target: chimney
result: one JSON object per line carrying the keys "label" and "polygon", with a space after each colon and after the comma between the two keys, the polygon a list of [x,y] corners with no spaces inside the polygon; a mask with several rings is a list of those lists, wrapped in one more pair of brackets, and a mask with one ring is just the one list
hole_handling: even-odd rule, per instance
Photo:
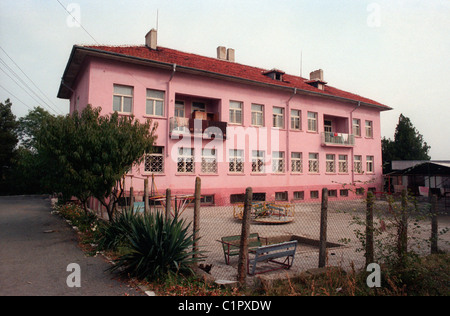
{"label": "chimney", "polygon": [[316,80],[323,81],[324,77],[323,74],[323,70],[321,69],[314,71],[310,73],[310,80]]}
{"label": "chimney", "polygon": [[145,37],[146,42],[146,46],[153,50],[156,50],[157,48],[157,31],[154,29],[153,29],[149,31]]}
{"label": "chimney", "polygon": [[306,81],[305,82],[312,86],[321,90],[325,90],[325,85],[328,83],[324,81],[323,69],[319,69],[310,73],[310,80]]}
{"label": "chimney", "polygon": [[235,50],[230,48],[227,51],[227,60],[231,62],[235,62]]}
{"label": "chimney", "polygon": [[222,46],[218,46],[220,47],[217,47],[217,58],[221,60],[226,60],[227,58],[227,56],[226,47]]}

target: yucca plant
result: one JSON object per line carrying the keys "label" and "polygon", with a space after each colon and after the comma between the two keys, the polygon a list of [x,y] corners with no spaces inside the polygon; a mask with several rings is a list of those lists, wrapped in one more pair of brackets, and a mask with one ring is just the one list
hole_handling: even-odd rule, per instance
{"label": "yucca plant", "polygon": [[185,220],[176,217],[166,220],[160,212],[148,214],[135,214],[131,219],[129,225],[130,230],[127,234],[128,251],[117,260],[111,270],[119,272],[140,279],[145,279],[150,280],[163,278],[171,273],[181,273],[192,272],[191,265],[197,261],[192,250],[193,241],[193,234],[189,232],[190,224],[186,224]]}
{"label": "yucca plant", "polygon": [[128,240],[127,236],[131,230],[131,224],[136,216],[136,215],[132,207],[124,210],[120,212],[116,213],[112,220],[108,222],[103,222],[100,228],[101,236],[97,243],[98,243],[98,250],[118,250],[125,247],[126,248],[128,244]]}

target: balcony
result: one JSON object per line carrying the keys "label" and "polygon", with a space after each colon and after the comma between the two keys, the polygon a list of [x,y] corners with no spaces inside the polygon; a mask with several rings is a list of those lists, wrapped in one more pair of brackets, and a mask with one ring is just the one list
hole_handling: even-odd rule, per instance
{"label": "balcony", "polygon": [[193,119],[181,117],[171,117],[170,120],[170,128],[169,135],[179,135],[188,133],[192,136],[201,137],[205,139],[218,138],[226,139],[227,122],[225,122],[210,120]]}
{"label": "balcony", "polygon": [[349,134],[345,133],[327,132],[324,132],[321,134],[322,138],[322,146],[326,146],[345,147],[352,147],[356,144],[355,143],[354,135]]}

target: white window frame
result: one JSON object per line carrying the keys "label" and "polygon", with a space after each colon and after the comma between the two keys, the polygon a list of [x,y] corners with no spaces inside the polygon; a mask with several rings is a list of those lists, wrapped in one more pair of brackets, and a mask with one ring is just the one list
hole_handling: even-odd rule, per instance
{"label": "white window frame", "polygon": [[251,125],[260,127],[264,126],[264,105],[258,104],[252,104],[251,107]]}
{"label": "white window frame", "polygon": [[359,119],[353,119],[353,135],[359,137],[361,136],[361,120]]}
{"label": "white window frame", "polygon": [[301,173],[303,172],[303,168],[302,153],[300,152],[291,152],[291,172],[296,173]]}
{"label": "white window frame", "polygon": [[320,170],[319,167],[319,154],[317,153],[309,153],[308,167],[309,173],[311,173],[318,174]]}
{"label": "white window frame", "polygon": [[373,138],[373,121],[366,120],[365,123],[365,136],[368,138]]}
{"label": "white window frame", "polygon": [[[146,115],[160,117],[164,117],[165,112],[165,108],[164,104],[165,100],[165,91],[158,90],[152,89],[147,89],[146,92]],[[156,114],[157,112],[157,108],[158,104],[160,104],[162,113],[160,114]],[[158,96],[152,96],[151,93],[161,94]],[[151,111],[148,110],[151,109]],[[162,93],[162,98],[161,96]]]}
{"label": "white window frame", "polygon": [[284,173],[285,171],[285,153],[283,152],[275,151],[277,152],[272,152],[272,172],[275,173]]}
{"label": "white window frame", "polygon": [[244,173],[244,151],[242,150],[234,149],[230,149],[229,152],[229,172],[232,173]]}
{"label": "white window frame", "polygon": [[370,156],[366,156],[366,172],[372,174],[374,173],[374,156],[368,155]]}
{"label": "white window frame", "polygon": [[[117,111],[119,113],[127,114],[131,114],[133,113],[134,103],[133,105],[134,99],[134,87],[125,85],[115,84],[113,86],[113,111]],[[129,112],[128,111],[124,111],[124,100],[125,100],[130,98],[131,102],[131,108]],[[116,91],[116,88],[122,88],[131,89],[131,94],[127,94],[120,92]],[[114,109],[114,105],[116,98],[120,98],[120,110]]]}
{"label": "white window frame", "polygon": [[335,158],[335,154],[326,154],[326,172],[329,173],[336,173],[336,167]]}
{"label": "white window frame", "polygon": [[301,110],[293,109],[291,109],[291,130],[301,130]]}
{"label": "white window frame", "polygon": [[264,151],[254,150],[252,152],[252,173],[265,173],[265,153]]}
{"label": "white window frame", "polygon": [[243,102],[237,101],[230,101],[229,108],[229,123],[233,124],[242,125],[243,119]]}
{"label": "white window frame", "polygon": [[215,149],[202,149],[201,168],[201,172],[204,174],[217,174],[218,170],[217,159],[217,150]]}
{"label": "white window frame", "polygon": [[360,155],[354,155],[354,162],[353,167],[355,175],[356,174],[361,174],[363,173],[362,166],[362,156]]}
{"label": "white window frame", "polygon": [[317,126],[318,120],[318,113],[316,112],[309,112],[307,113],[308,121],[308,131],[311,132],[317,132],[318,130],[318,124]]}
{"label": "white window frame", "polygon": [[[278,107],[273,107],[273,127],[275,128],[279,128],[283,129],[284,127],[284,108]],[[279,113],[275,112],[277,111],[281,112]]]}
{"label": "white window frame", "polygon": [[348,155],[339,155],[339,173],[348,173]]}
{"label": "white window frame", "polygon": [[194,149],[192,148],[186,148],[180,147],[179,149],[177,163],[177,173],[188,174],[195,173],[195,168]]}

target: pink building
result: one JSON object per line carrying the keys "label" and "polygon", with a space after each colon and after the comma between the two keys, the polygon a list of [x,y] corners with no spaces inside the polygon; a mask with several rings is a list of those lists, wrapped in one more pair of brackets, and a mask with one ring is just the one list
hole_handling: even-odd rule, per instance
{"label": "pink building", "polygon": [[60,85],[58,97],[70,100],[70,111],[80,110],[88,104],[101,108],[104,115],[117,111],[122,115],[133,115],[140,120],[151,119],[158,124],[156,149],[139,168],[135,168],[127,181],[138,193],[143,191],[143,178],[154,175],[155,183],[160,194],[171,187],[173,194],[192,193],[196,176],[202,177],[202,193],[206,203],[223,204],[239,201],[246,187],[252,187],[256,199],[297,201],[320,199],[321,189],[327,187],[332,198],[352,198],[362,194],[362,190],[352,191],[350,184],[357,184],[358,188],[380,191],[382,186],[382,168],[380,122],[380,112],[391,108],[375,101],[334,88],[325,83],[322,70],[312,72],[309,79],[289,75],[278,69],[267,70],[235,63],[235,50],[217,47],[217,58],[206,57],[157,46],[156,31],[152,30],[146,36],[146,45],[129,47],[101,46],[74,46]]}

